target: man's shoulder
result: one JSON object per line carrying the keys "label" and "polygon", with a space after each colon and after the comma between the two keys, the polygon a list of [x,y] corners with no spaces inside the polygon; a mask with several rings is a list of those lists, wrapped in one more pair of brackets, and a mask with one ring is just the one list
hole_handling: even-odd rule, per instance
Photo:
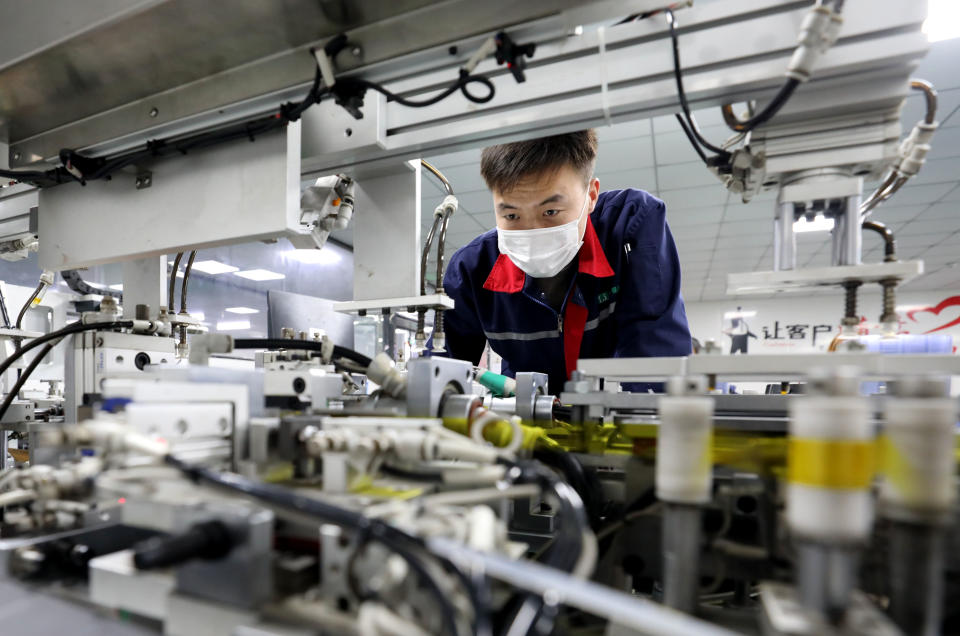
{"label": "man's shoulder", "polygon": [[627,189],[606,191],[601,193],[596,207],[591,219],[601,240],[610,237],[624,238],[641,236],[649,232],[662,232],[666,210],[664,202],[655,196],[643,190],[628,188]]}

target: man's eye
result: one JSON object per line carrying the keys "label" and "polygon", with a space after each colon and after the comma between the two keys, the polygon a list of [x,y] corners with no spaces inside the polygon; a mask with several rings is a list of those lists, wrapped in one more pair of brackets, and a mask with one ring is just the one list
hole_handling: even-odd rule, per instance
{"label": "man's eye", "polygon": [[517,219],[519,217],[515,214],[511,213],[507,214],[502,215],[505,220],[512,221]]}
{"label": "man's eye", "polygon": [[552,210],[546,210],[544,213],[545,216],[550,217],[558,215],[561,211],[554,209],[550,209]]}

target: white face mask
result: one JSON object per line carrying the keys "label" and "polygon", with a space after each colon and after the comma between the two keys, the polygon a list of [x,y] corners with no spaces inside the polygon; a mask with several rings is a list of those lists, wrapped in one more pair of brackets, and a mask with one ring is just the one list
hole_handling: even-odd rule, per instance
{"label": "white face mask", "polygon": [[538,278],[548,278],[556,275],[568,265],[577,254],[583,243],[580,237],[579,225],[589,201],[589,190],[581,211],[576,220],[559,226],[524,230],[510,230],[498,229],[498,245],[500,252],[507,255],[515,265],[531,277]]}

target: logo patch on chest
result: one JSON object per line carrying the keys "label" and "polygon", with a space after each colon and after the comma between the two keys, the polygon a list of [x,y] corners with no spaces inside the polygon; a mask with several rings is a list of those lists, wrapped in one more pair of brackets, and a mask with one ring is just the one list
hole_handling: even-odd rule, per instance
{"label": "logo patch on chest", "polygon": [[599,305],[613,299],[619,291],[619,286],[613,286],[612,288],[606,291],[602,292],[597,295],[597,301]]}

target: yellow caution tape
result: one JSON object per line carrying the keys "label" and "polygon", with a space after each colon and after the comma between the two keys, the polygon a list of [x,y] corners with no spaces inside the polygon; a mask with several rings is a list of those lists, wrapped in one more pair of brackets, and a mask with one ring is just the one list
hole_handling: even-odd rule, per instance
{"label": "yellow caution tape", "polygon": [[874,477],[876,466],[876,449],[873,440],[845,440],[799,439],[789,439],[788,450],[788,465],[787,478],[788,482],[821,488],[840,489],[863,489],[869,487]]}

